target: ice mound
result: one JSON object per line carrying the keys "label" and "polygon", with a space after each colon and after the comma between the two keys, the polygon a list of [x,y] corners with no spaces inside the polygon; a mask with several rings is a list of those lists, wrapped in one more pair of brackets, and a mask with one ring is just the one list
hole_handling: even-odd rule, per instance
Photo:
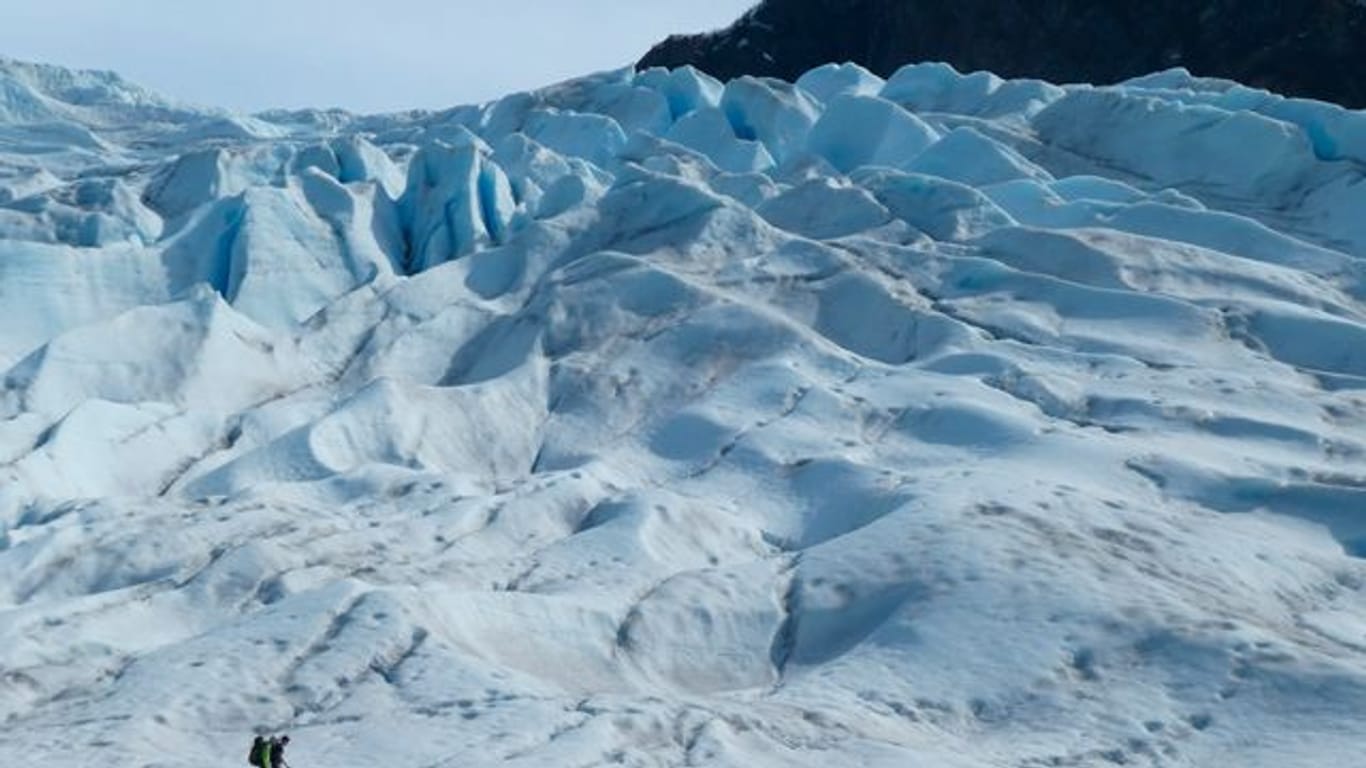
{"label": "ice mound", "polygon": [[248,117],[172,104],[113,76],[0,61],[0,673],[0,756],[57,766],[214,764],[239,757],[254,727],[293,733],[292,761],[308,764],[743,766],[1348,765],[1366,736],[1366,282],[1366,116],[1170,70],[1109,88],[1062,87],[920,64],[882,80],[851,64],[819,67],[792,84],[750,77],[723,84],[693,69],[609,72],[481,105],[380,117],[304,111]]}

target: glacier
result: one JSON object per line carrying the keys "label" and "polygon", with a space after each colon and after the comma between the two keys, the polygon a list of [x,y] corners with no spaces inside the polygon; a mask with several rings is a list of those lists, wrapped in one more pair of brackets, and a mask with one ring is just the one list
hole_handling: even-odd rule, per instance
{"label": "glacier", "polygon": [[885,81],[853,65],[825,65],[790,83],[746,76],[723,84],[692,68],[610,71],[480,105],[385,115],[305,110],[242,115],[174,103],[114,76],[3,60],[0,79],[0,757],[56,765],[205,766],[241,761],[253,731],[290,732],[293,765],[536,766],[1315,766],[1355,764],[1366,737],[1366,114],[1170,70],[1109,87],[1061,86],[916,64]]}

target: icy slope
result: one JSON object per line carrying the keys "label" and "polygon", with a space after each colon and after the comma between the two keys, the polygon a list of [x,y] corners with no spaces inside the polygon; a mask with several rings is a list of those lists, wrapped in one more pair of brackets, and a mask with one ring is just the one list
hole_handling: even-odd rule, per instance
{"label": "icy slope", "polygon": [[256,727],[293,733],[293,765],[980,766],[1350,766],[1366,738],[1366,379],[1366,116],[1170,72],[1109,89],[1065,88],[919,65],[885,82],[856,68],[823,67],[790,84],[746,78],[723,85],[691,70],[610,73],[477,107],[380,117],[298,112],[247,118],[168,105],[114,78],[3,63],[0,81],[12,99],[0,125],[0,370],[0,756],[55,766],[236,764]]}

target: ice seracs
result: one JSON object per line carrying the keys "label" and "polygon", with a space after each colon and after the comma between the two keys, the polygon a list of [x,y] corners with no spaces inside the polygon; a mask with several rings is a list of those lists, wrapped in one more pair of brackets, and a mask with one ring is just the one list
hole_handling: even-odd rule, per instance
{"label": "ice seracs", "polygon": [[750,77],[723,84],[693,69],[617,71],[439,113],[274,112],[249,117],[167,103],[114,77],[1,62],[0,83],[0,681],[0,755],[61,765],[216,763],[240,755],[255,727],[292,732],[299,764],[751,766],[1341,765],[1360,751],[1366,702],[1366,371],[1363,290],[1366,117],[1171,70],[1110,88],[1062,87],[920,64],[882,80],[853,65],[822,66],[792,84]]}

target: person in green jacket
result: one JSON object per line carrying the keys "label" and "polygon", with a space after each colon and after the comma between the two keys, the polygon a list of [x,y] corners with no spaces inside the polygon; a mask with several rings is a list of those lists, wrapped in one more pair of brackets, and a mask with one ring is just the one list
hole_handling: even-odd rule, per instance
{"label": "person in green jacket", "polygon": [[260,768],[289,768],[288,764],[284,759],[284,747],[289,743],[290,739],[288,735],[278,737],[264,738],[258,735],[254,740],[249,758],[249,763]]}

